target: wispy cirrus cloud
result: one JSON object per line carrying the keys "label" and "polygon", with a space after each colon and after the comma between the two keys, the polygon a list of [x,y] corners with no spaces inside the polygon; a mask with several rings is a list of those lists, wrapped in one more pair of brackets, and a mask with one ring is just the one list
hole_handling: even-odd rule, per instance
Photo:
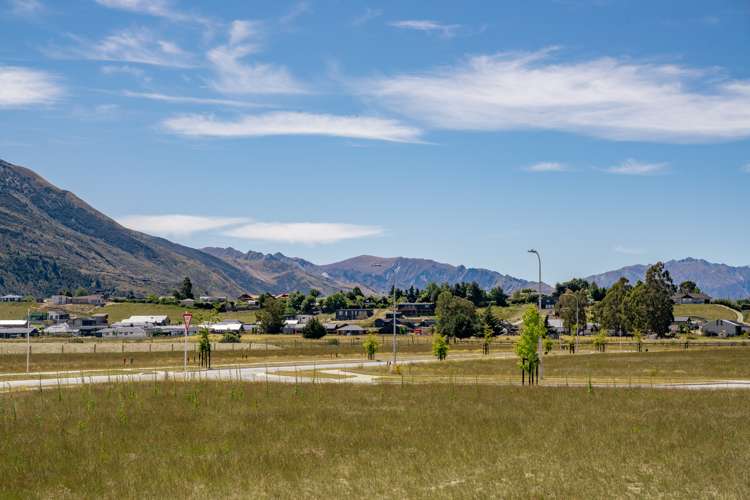
{"label": "wispy cirrus cloud", "polygon": [[37,105],[51,104],[60,98],[63,94],[63,89],[59,84],[56,77],[47,72],[39,70],[13,66],[0,66],[0,108],[23,107]]}
{"label": "wispy cirrus cloud", "polygon": [[150,82],[151,78],[142,68],[130,65],[124,64],[122,65],[105,65],[100,68],[100,73],[107,75],[128,75],[146,82]]}
{"label": "wispy cirrus cloud", "polygon": [[249,222],[250,218],[238,217],[220,217],[177,214],[167,214],[163,215],[128,215],[117,219],[118,223],[130,229],[157,236],[174,237],[183,237],[190,236],[195,233],[220,229]]}
{"label": "wispy cirrus cloud", "polygon": [[575,61],[553,60],[552,54],[558,50],[554,47],[532,53],[505,53],[472,57],[456,66],[359,81],[353,89],[389,108],[434,128],[471,131],[554,130],[618,140],[634,140],[683,143],[721,141],[750,137],[750,81],[720,81],[716,69],[704,70],[668,64],[648,64],[610,58]]}
{"label": "wispy cirrus cloud", "polygon": [[66,48],[51,47],[44,50],[45,54],[52,58],[124,62],[166,67],[183,68],[195,67],[196,63],[193,55],[184,50],[172,41],[157,36],[147,29],[140,28],[129,30],[122,30],[114,33],[98,41],[92,41],[73,35],[69,35],[75,44]]}
{"label": "wispy cirrus cloud", "polygon": [[194,104],[214,106],[222,106],[248,108],[255,108],[263,106],[255,103],[244,101],[228,99],[212,98],[208,98],[172,95],[150,92],[140,92],[125,90],[121,92],[122,96],[179,104]]}
{"label": "wispy cirrus cloud", "polygon": [[668,168],[668,163],[648,163],[639,161],[632,159],[628,159],[618,165],[608,167],[602,170],[608,173],[619,175],[638,175],[642,176],[662,174],[667,172]]}
{"label": "wispy cirrus cloud", "polygon": [[261,62],[250,63],[245,60],[248,56],[259,53],[261,47],[263,34],[263,23],[258,21],[234,20],[230,26],[227,44],[218,46],[208,51],[207,58],[212,65],[217,76],[212,82],[212,86],[218,91],[229,94],[299,94],[308,92],[305,86],[290,74],[285,66]]}
{"label": "wispy cirrus cloud", "polygon": [[446,24],[431,20],[402,20],[390,22],[389,25],[396,28],[412,30],[430,33],[436,33],[444,37],[449,38],[455,36],[462,26],[458,24]]}
{"label": "wispy cirrus cloud", "polygon": [[214,24],[211,20],[203,16],[192,13],[183,12],[179,10],[169,0],[96,0],[96,3],[104,7],[125,11],[138,14],[164,18],[174,22],[189,22],[203,24]]}
{"label": "wispy cirrus cloud", "polygon": [[613,250],[617,253],[628,255],[643,255],[647,252],[645,250],[638,248],[628,247],[620,245],[616,245]]}
{"label": "wispy cirrus cloud", "polygon": [[367,23],[372,20],[382,16],[383,12],[381,9],[375,9],[367,7],[363,13],[352,20],[352,26],[361,26]]}
{"label": "wispy cirrus cloud", "polygon": [[741,167],[740,166],[740,170],[743,172],[748,173],[750,174],[750,163],[748,163]]}
{"label": "wispy cirrus cloud", "polygon": [[379,236],[385,232],[381,227],[338,223],[313,223],[309,222],[295,223],[274,222],[268,223],[257,222],[245,225],[225,231],[225,235],[237,238],[252,240],[302,244],[328,244],[350,239]]}
{"label": "wispy cirrus cloud", "polygon": [[399,142],[419,142],[421,130],[390,119],[374,117],[348,116],[294,112],[271,112],[263,114],[246,115],[236,120],[221,120],[209,115],[183,115],[167,119],[162,124],[167,131],[184,136],[233,138],[242,137],[255,137],[281,135],[311,135],[341,137]]}
{"label": "wispy cirrus cloud", "polygon": [[43,3],[38,0],[9,0],[9,5],[11,14],[21,17],[35,17],[45,13],[47,9]]}
{"label": "wispy cirrus cloud", "polygon": [[118,218],[117,222],[128,228],[148,234],[170,238],[183,238],[192,236],[198,233],[211,233],[215,235],[249,240],[305,244],[328,244],[350,239],[378,236],[384,233],[382,227],[341,223],[299,222],[259,222],[247,217],[223,217],[177,214],[166,214],[164,215],[129,215]]}
{"label": "wispy cirrus cloud", "polygon": [[525,167],[524,170],[535,173],[558,172],[566,172],[570,170],[568,166],[564,164],[557,162],[541,162]]}
{"label": "wispy cirrus cloud", "polygon": [[285,15],[280,18],[280,23],[286,25],[293,23],[296,19],[303,15],[312,13],[312,7],[308,1],[302,0],[294,4],[291,8]]}

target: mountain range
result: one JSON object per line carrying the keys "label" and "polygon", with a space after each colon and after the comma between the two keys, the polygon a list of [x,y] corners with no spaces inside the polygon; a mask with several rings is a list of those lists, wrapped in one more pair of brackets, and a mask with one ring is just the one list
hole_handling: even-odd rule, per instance
{"label": "mountain range", "polygon": [[421,287],[432,281],[441,282],[476,281],[486,288],[501,286],[508,292],[536,285],[530,282],[488,270],[452,266],[425,259],[361,257],[321,266],[299,258],[288,257],[282,254],[243,253],[231,248],[194,249],[126,228],[93,208],[71,192],[59,189],[29,169],[0,160],[0,293],[46,295],[80,287],[124,293],[131,291],[138,294],[172,292],[185,275],[190,277],[199,293],[238,295],[243,292],[269,292],[276,293],[315,288],[327,293],[359,287],[366,293],[384,292],[390,288],[395,270],[397,287],[407,288],[412,285]]}
{"label": "mountain range", "polygon": [[[455,266],[426,259],[398,257],[387,258],[365,255],[330,264],[322,265],[277,253],[241,252],[232,248],[191,248],[126,228],[98,211],[70,192],[57,188],[29,169],[0,160],[0,294],[15,293],[42,296],[80,287],[123,293],[170,293],[186,275],[190,277],[198,293],[237,295],[243,292],[257,293],[317,289],[326,294],[359,286],[365,293],[384,293],[395,283],[398,288],[424,287],[429,283],[476,282],[486,290],[499,285],[508,293],[525,288],[537,288],[536,283],[485,269]],[[694,281],[707,293],[715,297],[738,298],[750,296],[750,267],[735,267],[694,259],[667,262],[667,267],[677,283],[688,279]],[[622,276],[634,281],[643,278],[647,265],[637,265],[588,277],[599,285],[609,286]],[[545,291],[551,290],[548,284],[542,284]]]}
{"label": "mountain range", "polygon": [[[750,266],[735,267],[724,264],[712,263],[702,259],[686,258],[679,260],[672,260],[665,262],[665,267],[676,285],[687,280],[695,282],[703,292],[715,298],[724,298],[737,299],[750,297]],[[649,265],[632,265],[616,270],[590,276],[585,279],[598,285],[608,287],[623,277],[627,278],[632,284],[644,278]]]}

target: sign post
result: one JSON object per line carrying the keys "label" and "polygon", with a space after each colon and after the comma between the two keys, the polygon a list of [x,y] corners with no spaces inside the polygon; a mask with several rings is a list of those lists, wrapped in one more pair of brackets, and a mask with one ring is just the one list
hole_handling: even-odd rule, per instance
{"label": "sign post", "polygon": [[187,371],[188,349],[188,337],[189,329],[192,319],[192,314],[186,311],[183,315],[184,329],[185,327],[184,334],[184,365],[185,379],[187,376]]}

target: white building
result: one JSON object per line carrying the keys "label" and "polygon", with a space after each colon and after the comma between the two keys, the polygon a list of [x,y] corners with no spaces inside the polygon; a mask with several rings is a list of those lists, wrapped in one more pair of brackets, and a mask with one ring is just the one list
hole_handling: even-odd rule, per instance
{"label": "white building", "polygon": [[79,330],[75,329],[66,323],[59,323],[50,326],[44,329],[45,334],[49,335],[60,336],[71,336],[79,334]]}
{"label": "white building", "polygon": [[23,297],[19,295],[9,294],[8,295],[0,296],[0,302],[21,302],[23,299]]}
{"label": "white building", "polygon": [[0,320],[0,328],[24,328],[28,326],[28,320]]}
{"label": "white building", "polygon": [[154,326],[163,326],[171,324],[168,315],[136,315],[122,320],[112,325],[113,326],[121,327]]}
{"label": "white building", "polygon": [[238,320],[228,319],[217,323],[209,324],[204,324],[200,327],[207,328],[212,332],[219,333],[240,333],[244,331],[244,327],[243,323]]}

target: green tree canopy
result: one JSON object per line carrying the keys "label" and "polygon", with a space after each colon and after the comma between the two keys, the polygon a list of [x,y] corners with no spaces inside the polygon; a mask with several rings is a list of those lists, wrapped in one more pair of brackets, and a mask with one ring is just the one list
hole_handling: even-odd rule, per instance
{"label": "green tree canopy", "polygon": [[679,291],[683,293],[701,293],[700,289],[695,282],[688,280],[680,283],[679,287]]}
{"label": "green tree canopy", "polygon": [[524,371],[530,374],[534,372],[539,361],[537,350],[539,339],[545,335],[546,330],[544,321],[536,307],[528,307],[523,316],[521,331],[520,337],[515,346],[516,353],[519,357],[519,367]]}
{"label": "green tree canopy", "polygon": [[561,295],[555,307],[557,315],[562,318],[565,327],[568,333],[572,332],[577,320],[581,323],[577,326],[579,328],[586,323],[587,318],[586,313],[588,301],[588,294],[587,289],[580,289],[577,291],[568,290]]}
{"label": "green tree canopy", "polygon": [[481,326],[474,306],[469,300],[454,296],[449,292],[443,292],[439,295],[436,307],[437,325],[437,329],[439,333],[447,337],[466,338],[476,335],[481,331]]}
{"label": "green tree canopy", "polygon": [[280,333],[284,323],[284,316],[286,309],[286,301],[281,299],[267,298],[265,301],[263,309],[257,314],[262,331],[266,333]]}
{"label": "green tree canopy", "polygon": [[508,297],[505,293],[502,287],[498,286],[491,289],[487,297],[490,302],[494,303],[494,305],[503,307],[508,305],[507,304]]}
{"label": "green tree canopy", "polygon": [[325,336],[327,332],[325,328],[317,318],[312,318],[307,322],[303,328],[302,333],[302,337],[309,339],[319,339]]}
{"label": "green tree canopy", "polygon": [[619,335],[625,334],[628,331],[629,319],[627,312],[628,302],[628,295],[631,291],[632,287],[627,279],[623,277],[608,290],[604,298],[596,307],[596,314],[603,330],[609,330],[614,332]]}

